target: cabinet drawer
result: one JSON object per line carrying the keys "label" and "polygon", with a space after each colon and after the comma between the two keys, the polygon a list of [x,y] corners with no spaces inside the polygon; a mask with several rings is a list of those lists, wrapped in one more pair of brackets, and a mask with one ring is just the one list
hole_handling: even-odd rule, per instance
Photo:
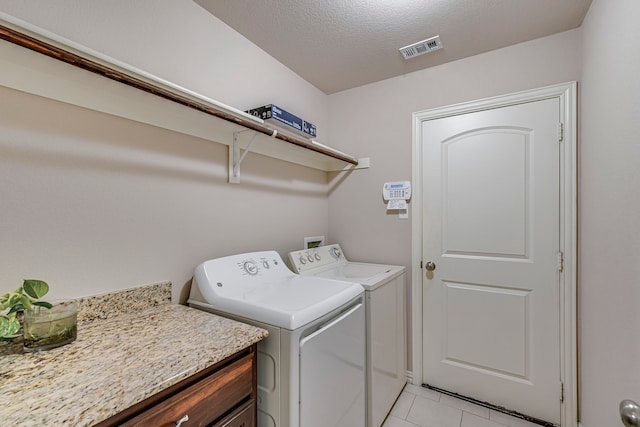
{"label": "cabinet drawer", "polygon": [[214,427],[255,427],[255,419],[254,415],[255,411],[255,403],[253,400],[238,408],[235,412],[231,414],[223,420],[215,425]]}
{"label": "cabinet drawer", "polygon": [[184,390],[167,398],[167,399],[123,424],[123,426],[154,427],[175,426],[177,421],[187,415],[189,419],[183,425],[183,427],[208,425],[218,419],[246,398],[251,396],[252,392],[253,357],[247,356],[216,372]]}

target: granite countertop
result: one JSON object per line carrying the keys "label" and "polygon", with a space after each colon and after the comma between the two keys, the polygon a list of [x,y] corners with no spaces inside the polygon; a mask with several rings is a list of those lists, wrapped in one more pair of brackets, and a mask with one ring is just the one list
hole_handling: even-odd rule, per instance
{"label": "granite countertop", "polygon": [[108,418],[193,374],[212,365],[265,338],[268,332],[255,327],[181,305],[162,303],[133,312],[121,313],[110,317],[91,314],[96,305],[83,301],[87,310],[80,304],[78,339],[70,344],[51,350],[34,353],[11,352],[8,346],[0,354],[0,424],[10,426],[37,426],[52,425],[90,426]]}

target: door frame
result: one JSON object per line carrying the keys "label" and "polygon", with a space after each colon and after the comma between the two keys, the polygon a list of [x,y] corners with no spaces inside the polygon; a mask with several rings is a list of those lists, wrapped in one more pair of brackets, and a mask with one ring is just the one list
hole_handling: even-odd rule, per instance
{"label": "door frame", "polygon": [[564,253],[563,270],[560,274],[560,379],[563,384],[563,401],[561,405],[561,427],[576,427],[578,410],[577,297],[577,120],[577,82],[570,82],[561,84],[437,108],[414,112],[412,116],[413,129],[412,162],[412,179],[413,187],[411,204],[412,216],[412,281],[411,286],[412,308],[412,371],[408,374],[412,383],[418,385],[422,384],[423,368],[422,291],[423,281],[422,260],[423,217],[422,152],[422,122],[446,117],[552,98],[560,98],[560,115],[559,122],[563,124],[560,157],[560,250]]}

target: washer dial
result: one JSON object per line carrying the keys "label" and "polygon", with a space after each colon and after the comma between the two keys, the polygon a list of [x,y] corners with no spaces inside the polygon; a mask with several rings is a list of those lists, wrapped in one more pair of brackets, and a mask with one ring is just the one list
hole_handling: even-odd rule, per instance
{"label": "washer dial", "polygon": [[248,260],[250,261],[245,261],[243,264],[243,268],[246,273],[253,276],[258,274],[259,268],[256,262],[252,260]]}

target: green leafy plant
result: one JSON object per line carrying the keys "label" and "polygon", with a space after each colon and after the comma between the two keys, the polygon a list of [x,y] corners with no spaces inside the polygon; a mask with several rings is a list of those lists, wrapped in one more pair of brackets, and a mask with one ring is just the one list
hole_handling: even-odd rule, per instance
{"label": "green leafy plant", "polygon": [[18,313],[25,310],[32,310],[33,306],[39,306],[51,309],[52,305],[47,302],[38,300],[48,293],[50,287],[45,281],[30,279],[24,281],[22,285],[15,292],[10,292],[0,296],[0,339],[7,340],[19,337],[20,323],[17,317]]}

